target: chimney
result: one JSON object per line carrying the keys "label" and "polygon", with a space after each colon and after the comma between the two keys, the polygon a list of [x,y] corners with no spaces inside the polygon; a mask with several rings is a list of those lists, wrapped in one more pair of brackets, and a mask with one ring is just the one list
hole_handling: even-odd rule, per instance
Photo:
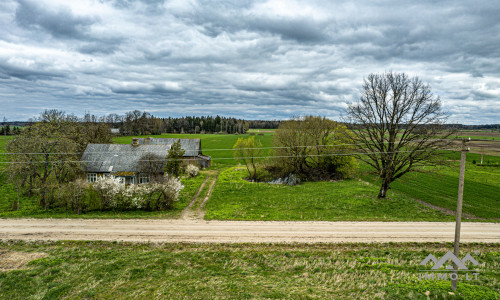
{"label": "chimney", "polygon": [[133,138],[132,142],[132,146],[138,146],[139,144],[139,139],[137,138]]}

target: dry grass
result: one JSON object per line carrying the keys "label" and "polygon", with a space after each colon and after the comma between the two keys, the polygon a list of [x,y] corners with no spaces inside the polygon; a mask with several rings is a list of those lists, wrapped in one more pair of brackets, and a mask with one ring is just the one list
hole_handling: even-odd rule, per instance
{"label": "dry grass", "polygon": [[0,250],[0,271],[4,271],[19,270],[26,268],[25,267],[30,261],[41,258],[46,257],[47,253],[28,252],[4,251]]}

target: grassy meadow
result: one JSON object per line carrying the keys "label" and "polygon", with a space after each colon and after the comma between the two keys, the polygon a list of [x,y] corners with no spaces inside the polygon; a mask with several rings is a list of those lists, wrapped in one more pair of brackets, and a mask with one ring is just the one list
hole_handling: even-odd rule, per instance
{"label": "grassy meadow", "polygon": [[249,182],[243,179],[248,173],[241,167],[233,167],[220,172],[218,182],[207,205],[206,219],[241,220],[287,220],[368,221],[453,221],[453,217],[445,215],[435,210],[431,210],[400,192],[395,192],[387,199],[377,199],[378,186],[368,182],[356,179],[330,182],[306,182],[296,186],[292,186]]}
{"label": "grassy meadow", "polygon": [[38,257],[24,265],[14,266],[8,259],[0,260],[0,289],[3,299],[117,299],[281,299],[285,298],[306,299],[500,299],[500,256],[498,244],[466,244],[461,247],[462,253],[470,253],[479,263],[474,269],[479,271],[478,279],[468,281],[461,277],[456,294],[452,296],[449,281],[441,280],[420,280],[419,275],[422,268],[419,264],[429,253],[439,258],[454,246],[450,244],[429,243],[425,244],[406,243],[396,244],[185,244],[151,244],[67,241],[57,242],[0,242],[0,258],[34,255]]}

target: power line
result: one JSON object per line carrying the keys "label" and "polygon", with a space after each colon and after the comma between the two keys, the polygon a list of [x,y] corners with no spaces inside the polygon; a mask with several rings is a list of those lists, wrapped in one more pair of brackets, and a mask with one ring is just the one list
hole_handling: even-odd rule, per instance
{"label": "power line", "polygon": [[[359,155],[382,154],[409,153],[414,152],[419,152],[428,151],[428,149],[423,149],[419,150],[398,151],[386,152],[369,152],[347,153],[316,154],[296,155],[272,156],[246,157],[233,157],[211,158],[211,160],[236,160],[247,159],[282,158],[293,158],[314,157],[337,156],[350,156]],[[80,160],[72,161],[66,160],[58,160],[54,161],[35,161],[13,162],[0,162],[0,164],[32,164],[39,163],[37,164],[56,163],[102,163],[110,161],[108,160],[84,161]],[[192,160],[196,159],[163,159],[161,160],[138,160],[138,162],[158,162]],[[436,151],[458,151],[455,149],[436,149]]]}
{"label": "power line", "polygon": [[[376,145],[381,143],[359,143],[355,144],[348,144],[326,145],[291,146],[277,147],[265,147],[243,148],[238,148],[204,149],[203,151],[207,152],[214,151],[225,151],[248,150],[259,150],[282,149],[307,148],[328,147],[356,146],[365,145]],[[87,153],[88,154],[105,154],[109,153],[118,154],[124,154],[141,152],[148,153],[154,153],[154,150],[136,150],[132,151],[108,151],[78,152],[49,152],[45,153],[41,152],[26,153],[22,152],[17,153],[15,152],[4,153],[0,153],[0,155],[74,155]],[[410,142],[435,141],[448,141],[451,139],[427,139],[423,140],[415,140]],[[200,149],[182,149],[185,151],[197,151]],[[386,144],[397,143],[401,141],[396,141],[394,142],[384,142],[381,144]],[[110,144],[113,145],[131,145],[129,144]],[[152,145],[162,145],[160,144],[149,144]]]}

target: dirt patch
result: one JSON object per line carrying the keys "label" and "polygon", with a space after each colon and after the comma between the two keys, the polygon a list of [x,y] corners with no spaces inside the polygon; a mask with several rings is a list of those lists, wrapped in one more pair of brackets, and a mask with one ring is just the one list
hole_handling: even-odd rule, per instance
{"label": "dirt patch", "polygon": [[48,255],[45,253],[34,253],[22,252],[0,251],[0,271],[4,271],[17,270],[23,269],[29,262],[35,259],[46,257]]}
{"label": "dirt patch", "polygon": [[[205,214],[204,207],[206,203],[210,197],[213,190],[219,174],[217,171],[216,173],[210,174],[205,180],[197,193],[189,205],[185,208],[181,214],[180,219],[187,220],[203,220]],[[199,199],[199,196],[206,184],[206,183],[211,180],[206,196],[202,199]],[[193,208],[196,202],[199,202],[199,207]]]}

